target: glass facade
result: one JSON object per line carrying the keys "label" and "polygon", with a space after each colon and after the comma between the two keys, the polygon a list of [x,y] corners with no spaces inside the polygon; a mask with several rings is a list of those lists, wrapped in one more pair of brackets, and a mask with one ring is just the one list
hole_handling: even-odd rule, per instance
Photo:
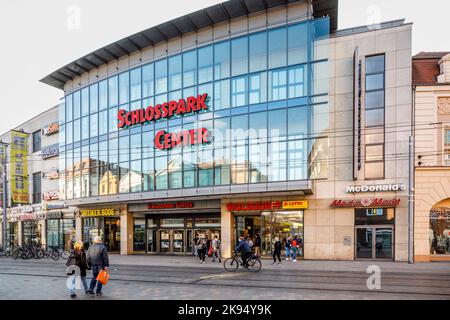
{"label": "glass facade", "polygon": [[[328,38],[329,19],[316,19],[250,34],[208,45],[131,69],[66,95],[65,104],[60,107],[61,129],[61,171],[60,193],[68,199],[173,189],[316,179],[328,179],[327,131],[329,127],[328,86],[329,69],[327,57],[315,52],[315,43]],[[117,113],[121,108],[129,111],[208,93],[208,110],[118,129]],[[212,134],[211,143],[160,150],[155,148],[154,139],[157,131],[176,132],[206,127]]]}

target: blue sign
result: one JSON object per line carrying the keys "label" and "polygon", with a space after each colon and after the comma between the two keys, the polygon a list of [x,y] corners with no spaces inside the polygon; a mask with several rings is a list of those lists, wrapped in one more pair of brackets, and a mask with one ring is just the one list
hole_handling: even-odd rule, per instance
{"label": "blue sign", "polygon": [[48,146],[42,149],[42,153],[41,155],[43,160],[59,156],[59,144],[53,144],[55,145]]}

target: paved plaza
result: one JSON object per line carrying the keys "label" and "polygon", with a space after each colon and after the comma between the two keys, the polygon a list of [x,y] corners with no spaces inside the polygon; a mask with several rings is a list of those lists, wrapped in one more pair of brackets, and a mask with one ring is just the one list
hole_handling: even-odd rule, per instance
{"label": "paved plaza", "polygon": [[[104,297],[90,297],[79,291],[77,299],[82,300],[92,299],[105,300],[113,299],[152,300],[178,299],[185,300],[216,300],[220,299],[243,300],[274,300],[343,299],[427,299],[434,300],[441,299],[450,300],[450,263],[409,264],[386,262],[343,262],[321,261],[300,261],[296,264],[284,260],[282,265],[271,266],[271,260],[263,260],[263,270],[259,273],[255,274],[242,270],[235,273],[226,273],[221,264],[209,261],[202,266],[195,257],[160,257],[111,255],[111,280],[104,290]],[[65,300],[70,299],[66,287],[66,267],[63,261],[54,262],[49,260],[15,260],[8,258],[0,258],[0,299],[11,300]],[[380,288],[371,290],[367,285],[367,268],[373,264],[381,268]]]}

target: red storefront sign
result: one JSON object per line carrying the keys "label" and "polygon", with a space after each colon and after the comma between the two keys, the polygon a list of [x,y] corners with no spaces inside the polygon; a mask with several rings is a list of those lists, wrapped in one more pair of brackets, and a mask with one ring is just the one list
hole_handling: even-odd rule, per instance
{"label": "red storefront sign", "polygon": [[269,202],[258,202],[236,203],[228,203],[227,206],[227,211],[237,212],[238,211],[257,211],[272,210],[281,209],[282,207],[282,203],[281,201],[273,202],[267,201]]}
{"label": "red storefront sign", "polygon": [[330,206],[330,207],[335,208],[354,208],[369,207],[373,208],[382,207],[395,207],[399,206],[400,202],[400,199],[390,199],[386,200],[381,198],[380,199],[376,198],[377,199],[372,199],[350,200],[334,200]]}
{"label": "red storefront sign", "polygon": [[167,133],[166,131],[162,130],[157,133],[155,137],[155,147],[161,150],[170,149],[181,145],[188,146],[192,145],[199,144],[209,143],[209,131],[204,128],[196,130],[189,130],[183,131],[176,133]]}
{"label": "red storefront sign", "polygon": [[147,205],[147,209],[153,210],[168,209],[180,209],[180,208],[184,209],[188,208],[192,208],[194,207],[194,203],[192,202],[172,202],[168,203],[150,203]]}
{"label": "red storefront sign", "polygon": [[176,115],[182,115],[209,109],[206,103],[208,98],[208,94],[203,94],[196,97],[189,97],[186,99],[182,99],[175,101],[166,102],[162,104],[158,104],[154,107],[150,106],[136,110],[129,111],[122,109],[118,111],[118,128],[122,128],[126,126],[133,126],[137,124],[142,124],[146,122],[155,121],[164,118],[170,118]]}

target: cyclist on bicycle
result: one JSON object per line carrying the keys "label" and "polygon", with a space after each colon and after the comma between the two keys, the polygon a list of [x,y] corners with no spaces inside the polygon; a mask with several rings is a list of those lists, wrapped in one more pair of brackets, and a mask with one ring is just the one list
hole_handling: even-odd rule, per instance
{"label": "cyclist on bicycle", "polygon": [[245,267],[248,267],[248,260],[252,255],[252,250],[250,245],[248,242],[249,237],[248,236],[246,237],[240,237],[238,246],[235,248],[234,252],[237,253],[241,251],[242,251],[241,256],[243,263]]}

